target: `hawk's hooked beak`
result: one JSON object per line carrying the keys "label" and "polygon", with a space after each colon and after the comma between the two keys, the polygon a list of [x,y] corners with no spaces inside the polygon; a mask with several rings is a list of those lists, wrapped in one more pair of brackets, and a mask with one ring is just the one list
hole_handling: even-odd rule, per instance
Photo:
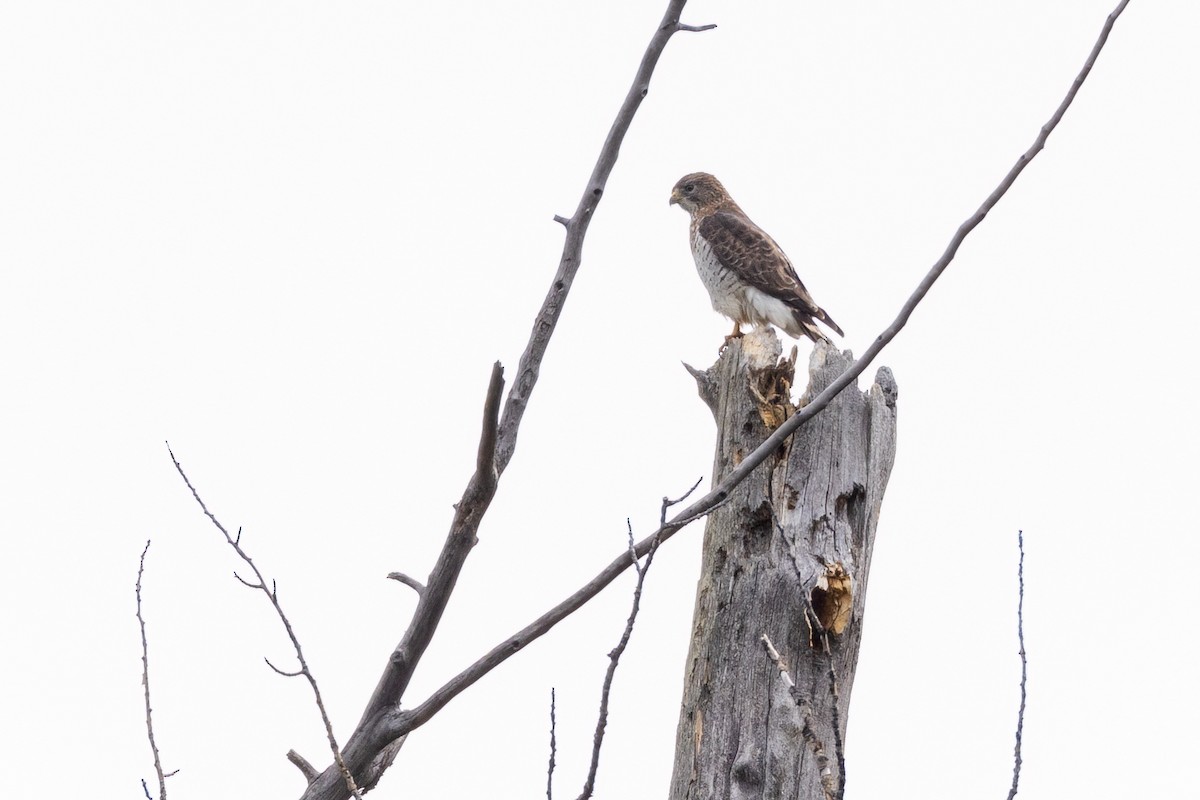
{"label": "hawk's hooked beak", "polygon": [[670,205],[678,204],[681,200],[681,196],[678,189],[673,189],[670,197],[669,204]]}

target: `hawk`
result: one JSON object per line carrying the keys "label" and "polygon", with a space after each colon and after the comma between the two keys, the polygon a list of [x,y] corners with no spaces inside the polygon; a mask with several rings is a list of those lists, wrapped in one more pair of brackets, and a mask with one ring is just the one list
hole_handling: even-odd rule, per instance
{"label": "hawk", "polygon": [[740,337],[742,324],[760,325],[773,324],[795,338],[808,337],[815,342],[831,340],[816,325],[817,320],[839,335],[844,335],[842,330],[814,300],[800,280],[786,255],[770,236],[749,219],[714,176],[699,171],[685,176],[676,183],[670,197],[670,204],[678,204],[691,215],[691,247],[699,275],[709,293],[714,310],[734,321],[734,331],[726,340]]}

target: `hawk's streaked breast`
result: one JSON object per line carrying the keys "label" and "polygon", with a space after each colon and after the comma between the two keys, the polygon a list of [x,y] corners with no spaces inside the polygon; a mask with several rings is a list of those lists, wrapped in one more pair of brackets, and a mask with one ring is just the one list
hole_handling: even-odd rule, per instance
{"label": "hawk's streaked breast", "polygon": [[796,336],[804,334],[792,332],[797,328],[793,310],[781,300],[750,286],[733,271],[722,264],[710,245],[698,231],[692,231],[692,250],[698,273],[709,294],[714,310],[738,323],[757,325],[771,324]]}
{"label": "hawk's streaked breast", "polygon": [[739,296],[744,285],[733,272],[725,267],[716,256],[708,242],[693,228],[691,239],[691,247],[699,277],[709,293],[713,309],[729,318],[749,322],[743,311],[744,299]]}

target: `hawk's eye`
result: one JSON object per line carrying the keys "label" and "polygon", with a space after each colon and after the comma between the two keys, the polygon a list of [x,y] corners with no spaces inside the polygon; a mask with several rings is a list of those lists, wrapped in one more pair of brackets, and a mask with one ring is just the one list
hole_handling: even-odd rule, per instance
{"label": "hawk's eye", "polygon": [[689,184],[684,187],[684,192],[687,193],[691,193],[695,190],[693,189],[695,188],[693,184]]}

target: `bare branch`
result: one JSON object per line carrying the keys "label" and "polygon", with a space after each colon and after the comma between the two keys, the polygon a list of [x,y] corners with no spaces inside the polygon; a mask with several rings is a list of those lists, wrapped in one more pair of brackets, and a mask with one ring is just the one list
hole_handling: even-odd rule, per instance
{"label": "bare branch", "polygon": [[681,32],[703,32],[717,28],[717,24],[709,24],[698,26],[694,26],[680,23],[676,23],[675,30]]}
{"label": "bare branch", "polygon": [[547,774],[547,800],[552,800],[552,787],[553,775],[556,764],[556,700],[554,686],[551,690],[550,717],[550,751]]}
{"label": "bare branch", "polygon": [[835,800],[843,800],[846,781],[846,770],[840,713],[840,699],[833,655],[830,645],[829,632],[822,628],[822,634],[825,654],[828,658],[828,676],[831,696],[833,701],[831,705],[835,757],[838,769],[837,789],[835,795]]}
{"label": "bare branch", "polygon": [[401,572],[394,571],[388,574],[387,578],[397,581],[412,588],[419,596],[423,594],[425,590],[425,585],[419,581]]}
{"label": "bare branch", "polygon": [[1015,735],[1013,779],[1008,796],[1008,800],[1014,800],[1017,794],[1022,761],[1022,748],[1023,722],[1026,706],[1027,662],[1023,631],[1023,606],[1024,592],[1023,569],[1024,556],[1023,539],[1023,531],[1019,529],[1018,534],[1019,560],[1018,569],[1018,630],[1019,652],[1021,667],[1020,692],[1020,701]]}
{"label": "bare branch", "polygon": [[[724,496],[709,506],[701,508],[692,513],[685,516],[682,514],[678,515],[671,521],[671,525],[679,529],[686,526],[707,516],[723,506],[730,501],[732,496],[730,492],[726,492]],[[666,530],[665,523],[662,529]],[[732,489],[735,484],[729,488]]]}
{"label": "bare branch", "polygon": [[[649,551],[652,543],[665,541],[691,522],[701,518],[728,500],[731,492],[796,431],[823,410],[838,394],[855,381],[903,328],[913,312],[954,258],[961,243],[995,205],[1041,148],[1064,114],[1093,65],[1106,40],[1115,20],[1129,2],[1123,0],[1108,19],[1082,70],[1053,116],[1041,129],[1033,145],[1022,156],[975,213],[959,227],[944,252],[903,305],[897,317],[850,367],[798,412],[781,425],[716,486],[636,545],[635,550],[639,557]],[[403,735],[423,724],[455,696],[582,606],[632,564],[623,552],[584,586],[521,630],[498,645],[411,710],[389,712],[385,727],[389,735]],[[501,431],[500,457],[504,450],[505,426],[515,399],[510,394]]]}
{"label": "bare branch", "polygon": [[253,572],[257,582],[253,584],[234,574],[246,586],[262,591],[276,611],[295,650],[301,669],[296,673],[287,673],[277,668],[267,660],[267,665],[284,676],[304,676],[310,685],[327,734],[328,742],[342,777],[351,795],[360,800],[361,796],[350,772],[347,768],[332,729],[332,725],[324,705],[316,679],[308,667],[299,641],[287,616],[279,603],[277,591],[273,582],[270,591],[266,587],[266,579],[251,558],[240,545],[241,529],[235,539],[208,508],[184,471],[167,442],[169,454],[176,469],[204,513],[222,534],[226,541]]}
{"label": "bare branch", "polygon": [[633,559],[643,557],[660,542],[664,541],[692,520],[700,518],[704,514],[688,515],[684,523],[673,520],[664,524],[653,534],[635,545],[631,551],[627,548],[596,576],[573,594],[546,612],[520,631],[506,639],[437,690],[418,706],[407,710],[394,710],[388,713],[384,723],[388,736],[406,734],[424,724],[451,700],[501,663],[527,646],[598,594],[611,582],[634,563]]}
{"label": "bare branch", "polygon": [[264,657],[264,661],[268,666],[270,668],[278,674],[284,677],[300,677],[304,675],[304,671],[303,669],[292,672],[283,670],[275,666],[268,658]]}
{"label": "bare branch", "polygon": [[[825,752],[823,744],[813,729],[811,722],[812,713],[811,706],[801,693],[790,675],[786,662],[773,644],[768,635],[764,633],[760,638],[769,657],[775,665],[782,681],[796,705],[801,719],[801,736],[812,751],[820,772],[823,791],[827,800],[840,800],[841,792],[835,784],[828,756]],[[844,771],[842,777],[844,783]]]}
{"label": "bare branch", "polygon": [[[253,583],[244,579],[234,570],[233,576],[246,587],[255,590],[266,589],[261,583]],[[239,541],[240,539],[240,528],[239,530]]]}
{"label": "bare branch", "polygon": [[[141,635],[143,669],[142,680],[146,715],[145,719],[149,743],[151,747],[156,775],[158,780],[161,800],[166,800],[165,776],[161,765],[160,752],[157,746],[153,729],[148,666],[148,643],[145,624],[142,612],[142,582],[145,558],[151,543],[148,539],[139,559],[139,565],[135,587],[136,605],[136,613]],[[149,791],[143,779],[143,787],[149,799]]]}
{"label": "bare branch", "polygon": [[303,774],[307,782],[311,783],[319,774],[318,770],[308,761],[293,749],[288,751],[286,756],[289,762],[293,763]]}
{"label": "bare branch", "polygon": [[[672,507],[681,503],[693,494],[703,480],[703,475],[691,486],[685,494],[676,499],[672,500],[665,496],[662,499],[660,514],[660,526],[666,525],[666,512]],[[631,544],[632,547],[632,532],[630,532]]]}
{"label": "bare branch", "polygon": [[[610,661],[603,683],[598,717],[593,739],[593,745],[589,769],[582,791],[577,800],[586,800],[592,796],[598,769],[598,764],[606,727],[610,694],[613,681],[620,659],[628,644],[640,609],[640,601],[646,575],[651,565],[659,542],[654,542],[647,554],[645,563],[639,567],[632,528],[627,519],[629,549],[630,557],[637,574],[637,579],[633,595],[631,610],[622,635],[617,645],[608,655]],[[664,496],[662,514],[665,518],[666,509],[674,503]],[[688,493],[697,487],[699,480]]]}
{"label": "bare branch", "polygon": [[648,92],[650,80],[659,59],[672,35],[681,30],[695,30],[690,26],[681,26],[680,19],[686,0],[670,0],[665,13],[643,56],[632,84],[612,124],[574,214],[568,220],[556,215],[555,220],[566,227],[566,235],[558,268],[541,308],[535,318],[528,344],[519,361],[513,386],[506,401],[501,422],[496,464],[498,473],[503,473],[514,453],[519,426],[539,376],[541,363],[581,263],[583,243],[593,214],[601,199],[619,154],[620,147],[636,113]]}
{"label": "bare branch", "polygon": [[[569,218],[555,217],[567,230],[559,265],[535,320],[499,421],[487,483],[478,468],[470,481],[439,560],[420,599],[414,618],[400,644],[393,652],[378,685],[345,749],[354,772],[369,765],[377,753],[396,737],[406,733],[393,723],[412,672],[432,635],[483,516],[494,493],[496,482],[513,456],[520,424],[539,375],[542,361],[581,263],[582,246],[593,214],[600,201],[631,122],[648,90],[649,82],[661,54],[676,29],[686,0],[669,0],[665,14],[646,49],[633,82],[613,122],[575,212]],[[344,797],[328,769],[303,794],[309,800]],[[437,710],[426,702],[430,714]]]}
{"label": "bare branch", "polygon": [[[443,548],[425,586],[420,590],[418,604],[407,629],[391,655],[378,684],[350,741],[355,742],[358,735],[369,728],[380,714],[398,704],[439,623],[467,557],[475,544],[479,524],[495,493],[498,477],[495,465],[497,422],[504,384],[503,367],[497,361],[493,366],[485,399],[480,439],[477,452],[476,469],[456,506],[453,520]],[[377,747],[383,747],[390,740],[382,740]]]}

